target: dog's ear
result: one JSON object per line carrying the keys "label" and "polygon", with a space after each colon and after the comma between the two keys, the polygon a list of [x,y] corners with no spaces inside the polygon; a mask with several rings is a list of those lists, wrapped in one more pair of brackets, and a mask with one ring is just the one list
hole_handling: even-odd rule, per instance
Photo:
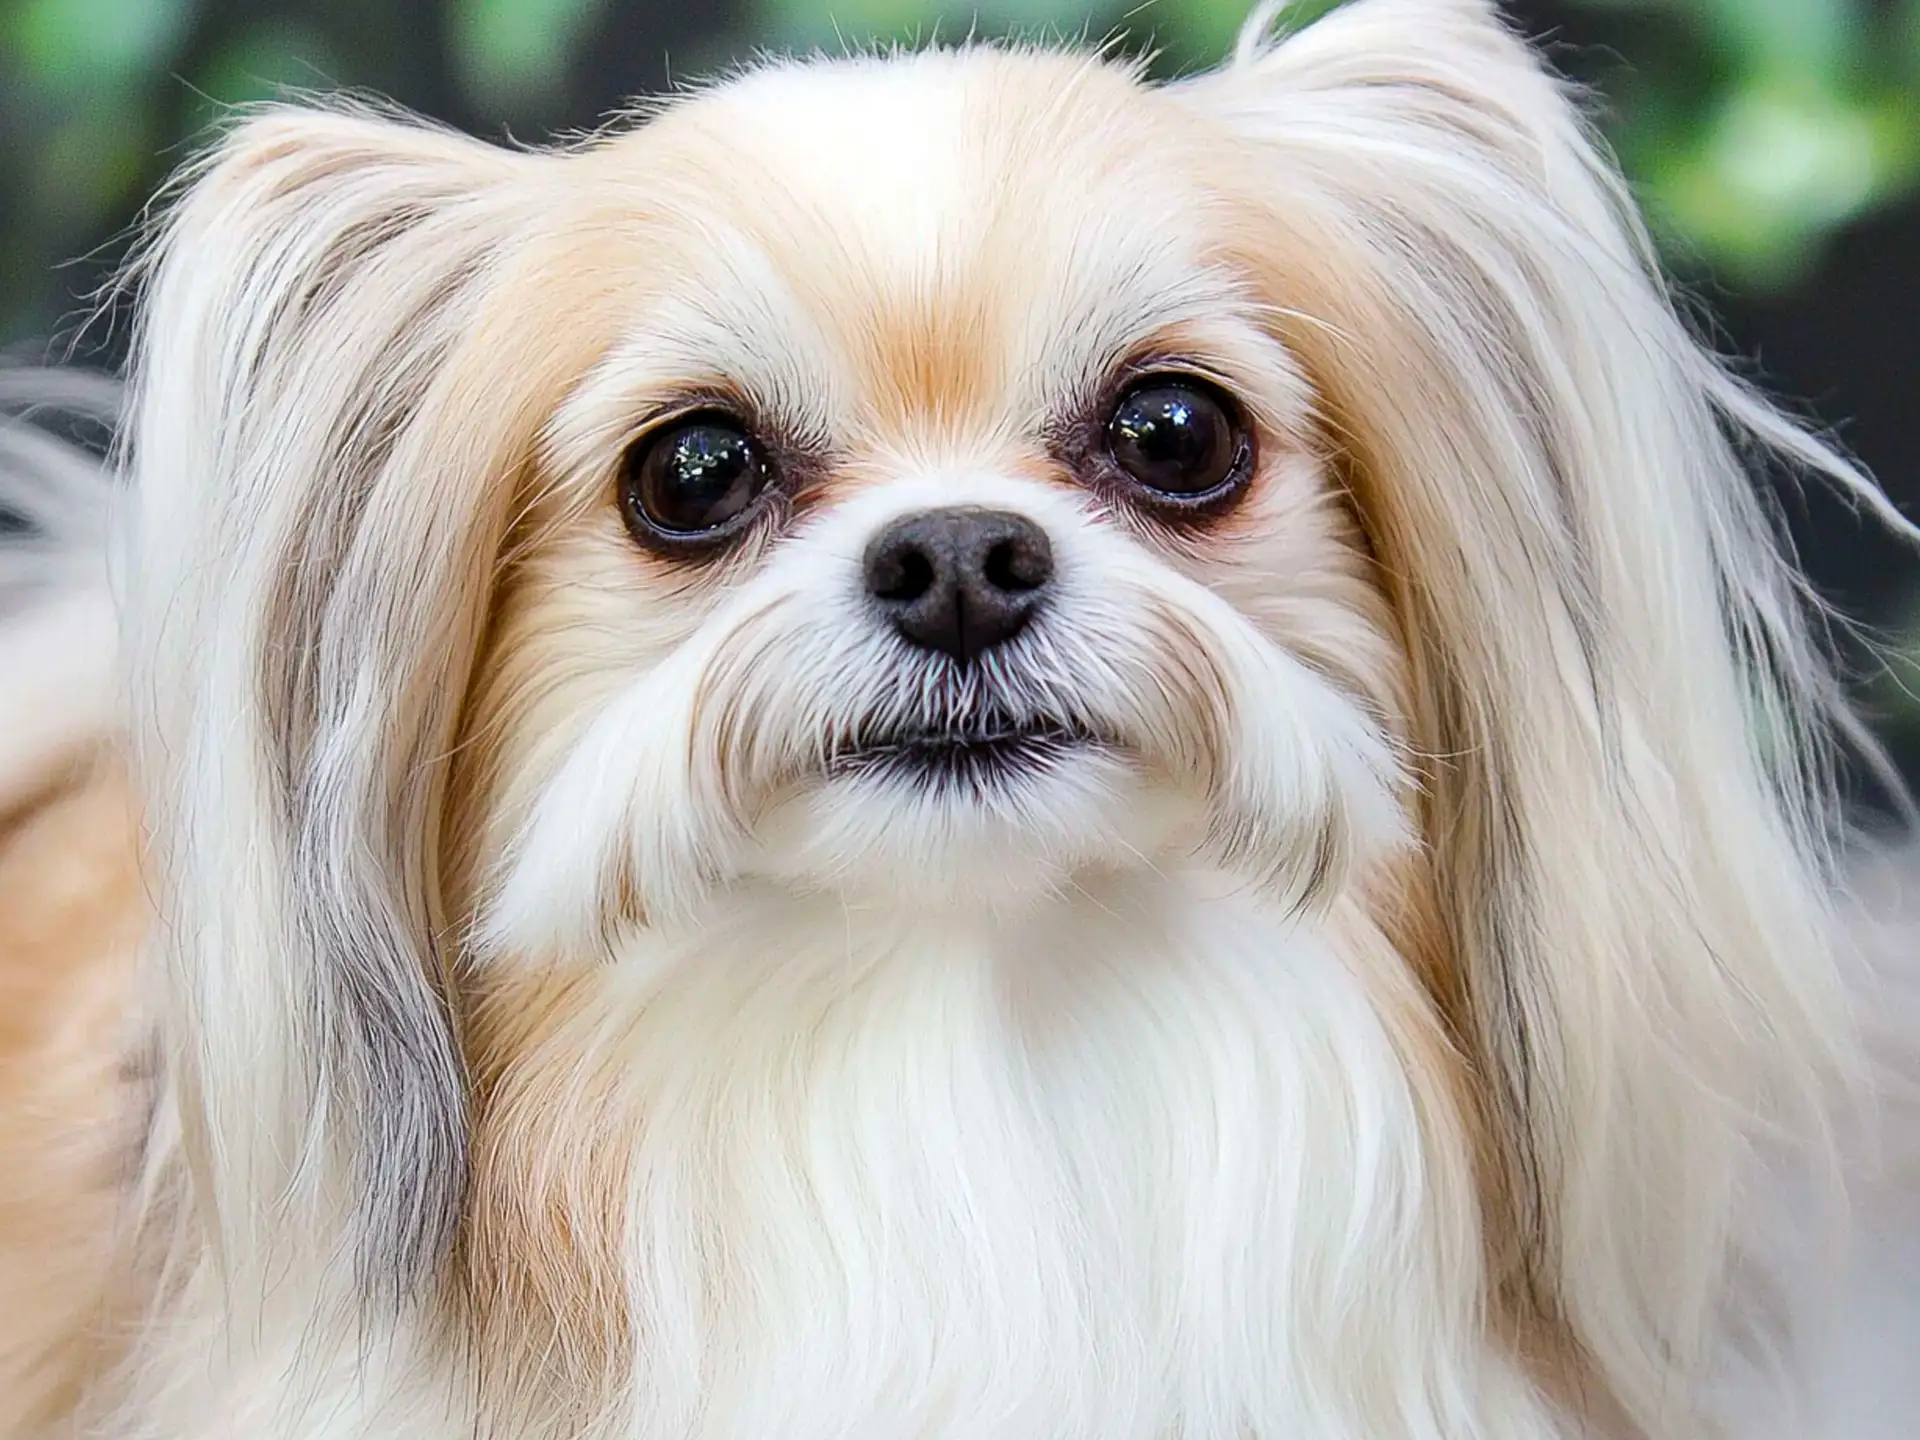
{"label": "dog's ear", "polygon": [[1464,998],[1458,1029],[1489,1089],[1503,1174],[1490,1244],[1515,1238],[1509,1269],[1516,1301],[1559,1330],[1641,1424],[1664,1434],[1705,1356],[1740,1209],[1739,1179],[1761,1137],[1827,1137],[1823,1118],[1852,1052],[1827,903],[1834,729],[1857,733],[1808,625],[1809,601],[1773,534],[1742,457],[1769,456],[1824,475],[1887,515],[1869,483],[1732,379],[1678,318],[1625,188],[1561,87],[1482,0],[1361,0],[1278,42],[1254,29],[1229,67],[1171,90],[1202,123],[1234,216],[1233,259],[1259,278],[1281,334],[1310,370],[1415,668],[1414,745],[1425,760],[1423,822]]}
{"label": "dog's ear", "polygon": [[125,600],[139,757],[150,798],[163,970],[179,1043],[171,1078],[196,1185],[230,1274],[351,1249],[361,1287],[401,1293],[430,1275],[448,1246],[462,1198],[466,1133],[464,1077],[446,1010],[437,855],[446,763],[483,620],[518,444],[534,428],[512,370],[536,364],[539,337],[511,329],[491,304],[517,254],[546,157],[517,154],[370,112],[287,108],[248,117],[188,173],[135,274],[144,292],[128,443],[137,501]]}

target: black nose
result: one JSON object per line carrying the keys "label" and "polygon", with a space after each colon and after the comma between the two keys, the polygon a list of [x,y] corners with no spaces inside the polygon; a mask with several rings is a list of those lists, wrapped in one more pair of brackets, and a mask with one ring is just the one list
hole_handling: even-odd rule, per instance
{"label": "black nose", "polygon": [[957,506],[914,513],[895,520],[873,539],[865,554],[866,589],[887,612],[901,635],[919,647],[940,651],[965,664],[1017,634],[1038,608],[1054,570],[1048,536],[1033,522],[1009,512]]}

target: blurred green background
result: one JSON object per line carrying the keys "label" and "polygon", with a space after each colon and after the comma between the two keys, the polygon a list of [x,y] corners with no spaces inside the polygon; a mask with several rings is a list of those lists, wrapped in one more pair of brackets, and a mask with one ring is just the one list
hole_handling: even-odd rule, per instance
{"label": "blurred green background", "polygon": [[[119,339],[111,326],[82,327],[89,294],[109,271],[138,207],[224,105],[295,88],[365,88],[477,133],[526,139],[591,125],[625,98],[712,73],[762,50],[835,50],[876,40],[951,41],[974,35],[1113,39],[1173,74],[1222,57],[1251,0],[716,0],[0,0],[0,347],[29,358],[72,355],[112,364]],[[1920,0],[1515,0],[1506,8],[1570,76],[1585,82],[1677,272],[1763,382],[1819,412],[1914,513],[1920,514],[1920,418],[1913,403],[1920,374]],[[1848,609],[1894,637],[1920,632],[1920,587],[1908,556],[1841,510],[1782,489],[1786,513],[1815,579]],[[1884,674],[1867,689],[1904,764],[1920,774],[1920,709]],[[1295,0],[1304,18],[1337,0]],[[1858,645],[1849,654],[1866,675],[1874,657]]]}
{"label": "blurred green background", "polygon": [[[1225,53],[1249,0],[986,0],[964,5],[928,0],[728,0],[689,8],[647,0],[0,0],[0,193],[8,198],[0,228],[0,344],[49,330],[72,300],[46,273],[116,228],[220,105],[268,96],[283,86],[365,86],[479,131],[529,133],[590,123],[622,97],[709,72],[755,50],[836,49],[877,39],[923,42],[975,34],[1105,38],[1157,52],[1163,73],[1209,64]],[[1679,259],[1703,262],[1734,286],[1774,290],[1802,283],[1831,233],[1911,194],[1920,178],[1920,0],[1565,0],[1508,7],[1520,24],[1553,42],[1563,65],[1601,87],[1611,137]],[[1296,0],[1302,18],[1332,7],[1328,0]]]}

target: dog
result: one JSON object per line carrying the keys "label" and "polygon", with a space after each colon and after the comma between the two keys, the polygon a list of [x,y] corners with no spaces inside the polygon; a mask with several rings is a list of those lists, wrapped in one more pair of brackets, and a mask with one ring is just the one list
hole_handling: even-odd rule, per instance
{"label": "dog", "polygon": [[[131,272],[139,318],[117,459],[14,494],[33,526],[9,548],[0,972],[18,993],[0,1075],[0,1361],[12,1434],[188,1440],[507,1436],[663,1440],[1501,1440],[1903,1433],[1901,1414],[1820,1394],[1814,1315],[1838,1308],[1898,1336],[1897,1248],[1849,1252],[1849,1181],[1888,1174],[1890,1073],[1912,1038],[1867,986],[1910,947],[1858,945],[1834,775],[1844,746],[1871,747],[1822,649],[1824,622],[1755,495],[1755,467],[1784,463],[1906,528],[1872,483],[1716,360],[1679,317],[1628,193],[1566,89],[1483,0],[1361,0],[1300,28],[1259,11],[1221,69],[1157,86],[1114,58],[1010,46],[764,64],[559,148],[501,149],[354,101],[280,105],[243,116],[173,184]],[[53,440],[15,457],[44,478]]]}

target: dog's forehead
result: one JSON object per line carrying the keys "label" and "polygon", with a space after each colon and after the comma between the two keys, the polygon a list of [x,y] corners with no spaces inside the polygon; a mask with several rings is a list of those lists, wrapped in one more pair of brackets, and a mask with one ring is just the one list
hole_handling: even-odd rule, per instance
{"label": "dog's forehead", "polygon": [[1031,372],[1093,372],[1155,327],[1185,318],[1203,267],[1176,149],[1144,115],[1157,101],[1128,71],[1087,57],[982,50],[765,68],[683,104],[636,138],[635,167],[664,164],[675,174],[676,223],[700,236],[675,269],[714,346],[729,349],[711,368],[728,371],[769,362],[764,349],[818,347],[816,378],[833,368],[876,420],[993,412],[1032,389]]}
{"label": "dog's forehead", "polygon": [[753,72],[691,104],[687,115],[725,151],[753,166],[792,203],[831,220],[846,240],[878,261],[916,262],[984,240],[1012,222],[1038,240],[1040,215],[1031,208],[1048,195],[1068,203],[1094,200],[1100,189],[1121,185],[1126,135],[1148,95],[1129,73],[1086,56],[977,49],[862,60],[785,65]]}
{"label": "dog's forehead", "polygon": [[837,236],[876,269],[906,271],[970,241],[977,243],[991,216],[995,151],[1003,148],[1005,118],[989,66],[904,62],[786,66],[757,72],[697,103],[692,116],[718,144],[750,165],[781,193],[776,209],[798,208],[830,222]]}

